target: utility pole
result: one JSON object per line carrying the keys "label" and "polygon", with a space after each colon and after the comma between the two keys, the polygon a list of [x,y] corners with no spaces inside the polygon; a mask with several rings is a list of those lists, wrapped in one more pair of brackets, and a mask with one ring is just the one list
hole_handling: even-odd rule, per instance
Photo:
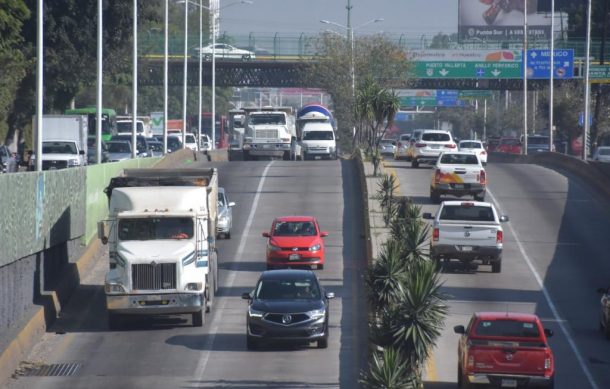
{"label": "utility pole", "polygon": [[[604,84],[596,84],[596,92],[594,114],[593,124],[591,132],[591,139],[594,141],[597,141],[599,117],[601,108],[601,103],[603,92]],[[605,48],[607,31],[608,17],[608,0],[604,0],[603,16],[602,33],[600,49],[599,55],[600,65],[604,65],[605,61]]]}
{"label": "utility pole", "polygon": [[528,88],[527,81],[527,38],[527,14],[528,4],[527,0],[523,0],[525,1],[524,8],[524,14],[523,37],[523,119],[523,137],[522,154],[527,156],[527,146],[528,124],[528,117],[527,96]]}
{"label": "utility pole", "polygon": [[591,37],[591,26],[592,18],[591,16],[592,0],[588,0],[587,5],[587,25],[586,46],[585,83],[585,93],[584,122],[584,128],[582,140],[582,157],[584,161],[586,161],[589,153],[589,135],[590,126],[589,122],[590,108],[590,59]]}

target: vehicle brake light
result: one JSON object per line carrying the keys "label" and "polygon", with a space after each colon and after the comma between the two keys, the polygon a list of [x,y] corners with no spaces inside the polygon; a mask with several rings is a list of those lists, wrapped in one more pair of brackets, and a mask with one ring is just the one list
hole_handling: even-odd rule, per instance
{"label": "vehicle brake light", "polygon": [[485,170],[481,170],[480,172],[479,179],[480,184],[486,184],[486,174]]}
{"label": "vehicle brake light", "polygon": [[440,233],[439,228],[434,228],[433,231],[433,237],[432,235],[433,241],[438,241],[439,239],[439,237]]}
{"label": "vehicle brake light", "polygon": [[480,152],[480,155],[486,155],[487,154],[485,150],[484,150]]}
{"label": "vehicle brake light", "polygon": [[459,205],[461,205],[461,207],[468,208],[472,207],[475,205],[471,202],[463,202]]}
{"label": "vehicle brake light", "polygon": [[447,148],[453,149],[456,148],[456,144],[452,143],[450,144],[445,145],[446,149]]}
{"label": "vehicle brake light", "polygon": [[440,183],[441,177],[441,171],[440,169],[436,169],[435,175],[435,179],[434,179],[436,184]]}
{"label": "vehicle brake light", "polygon": [[546,349],[545,352],[544,368],[546,377],[552,376],[554,372],[554,369],[552,356],[550,350]]}
{"label": "vehicle brake light", "polygon": [[426,144],[424,143],[417,143],[414,145],[418,148],[421,148],[426,147]]}
{"label": "vehicle brake light", "polygon": [[496,243],[499,244],[503,242],[503,231],[499,230],[497,230],[496,235]]}

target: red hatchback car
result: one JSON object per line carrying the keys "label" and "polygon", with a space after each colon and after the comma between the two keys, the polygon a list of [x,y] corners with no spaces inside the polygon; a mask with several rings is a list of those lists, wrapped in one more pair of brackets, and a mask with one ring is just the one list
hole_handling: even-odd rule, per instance
{"label": "red hatchback car", "polygon": [[519,139],[515,137],[501,137],[498,145],[495,149],[495,152],[505,153],[512,154],[521,154],[522,148],[521,150],[522,145]]}
{"label": "red hatchback car", "polygon": [[328,236],[328,232],[321,231],[316,218],[309,216],[286,216],[276,218],[272,224],[270,232],[263,232],[262,236],[268,238],[267,247],[267,269],[272,269],[278,267],[308,267],[320,269],[324,267],[325,256],[324,243],[322,238]]}

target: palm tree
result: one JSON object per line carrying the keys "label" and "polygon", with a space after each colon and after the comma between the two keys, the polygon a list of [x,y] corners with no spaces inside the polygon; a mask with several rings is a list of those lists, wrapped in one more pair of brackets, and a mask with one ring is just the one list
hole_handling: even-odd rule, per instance
{"label": "palm tree", "polygon": [[397,206],[396,202],[395,193],[398,188],[396,181],[396,177],[393,175],[384,174],[378,184],[379,189],[377,193],[377,197],[384,212],[384,222],[387,227],[396,214]]}
{"label": "palm tree", "polygon": [[358,87],[356,97],[356,105],[355,109],[356,121],[363,124],[361,130],[366,127],[366,138],[369,148],[373,149],[377,149],[380,141],[388,128],[392,126],[396,114],[400,107],[400,101],[396,92],[382,88],[376,81],[371,78],[366,78]]}
{"label": "palm tree", "polygon": [[394,218],[390,224],[390,233],[391,239],[401,242],[402,252],[401,256],[409,263],[428,260],[429,258],[429,234],[430,228],[428,224],[424,222],[419,218],[412,218],[411,211],[407,211],[408,218]]}
{"label": "palm tree", "polygon": [[361,375],[360,382],[364,388],[379,389],[414,389],[418,387],[418,383],[409,363],[402,353],[398,350],[390,347],[380,352],[375,352],[373,356],[367,372]]}

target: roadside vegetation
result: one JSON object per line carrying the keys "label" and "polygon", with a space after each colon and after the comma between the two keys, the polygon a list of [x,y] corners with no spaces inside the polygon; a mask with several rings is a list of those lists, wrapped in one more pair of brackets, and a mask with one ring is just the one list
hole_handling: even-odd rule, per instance
{"label": "roadside vegetation", "polygon": [[406,199],[395,197],[395,183],[392,176],[385,175],[381,179],[377,196],[384,214],[391,215],[389,238],[383,245],[377,258],[370,264],[365,276],[365,280],[370,306],[369,325],[371,346],[372,350],[368,368],[362,372],[360,381],[364,387],[392,389],[405,388],[422,388],[425,365],[441,333],[448,310],[446,303],[446,297],[440,290],[442,284],[436,264],[429,257],[429,227],[421,217],[421,208]]}

